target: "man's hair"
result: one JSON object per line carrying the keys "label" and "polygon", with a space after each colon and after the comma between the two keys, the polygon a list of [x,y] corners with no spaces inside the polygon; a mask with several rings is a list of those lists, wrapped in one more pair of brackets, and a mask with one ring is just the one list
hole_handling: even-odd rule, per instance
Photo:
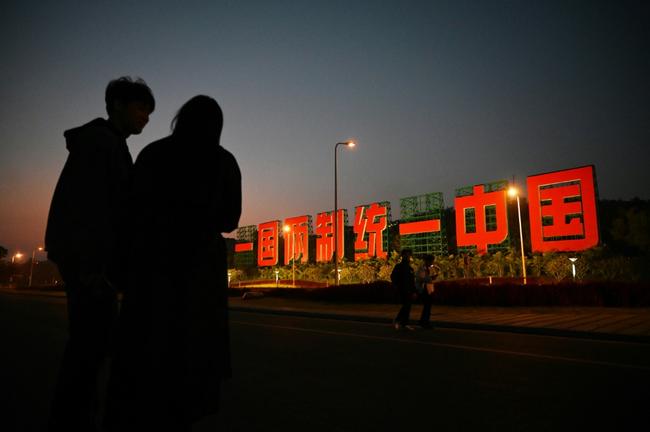
{"label": "man's hair", "polygon": [[406,248],[401,251],[401,256],[404,257],[408,256],[412,256],[412,250],[408,248]]}
{"label": "man's hair", "polygon": [[107,86],[105,94],[106,110],[110,116],[115,102],[120,102],[125,105],[132,102],[142,102],[149,106],[151,114],[155,108],[155,100],[152,91],[147,85],[145,81],[140,78],[134,79],[128,76],[124,76],[111,81]]}

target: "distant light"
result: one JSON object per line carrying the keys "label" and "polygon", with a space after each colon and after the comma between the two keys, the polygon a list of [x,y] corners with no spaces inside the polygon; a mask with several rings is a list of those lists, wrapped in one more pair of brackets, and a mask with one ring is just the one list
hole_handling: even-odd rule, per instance
{"label": "distant light", "polygon": [[572,264],[571,263],[572,269],[572,274],[574,280],[576,277],[576,267],[575,262],[576,262],[578,258],[574,257],[570,257],[569,259]]}
{"label": "distant light", "polygon": [[291,230],[290,226],[288,225],[284,225],[283,230],[286,232],[290,232]]}
{"label": "distant light", "polygon": [[22,258],[23,254],[19,252],[18,252],[13,256],[18,259]]}
{"label": "distant light", "polygon": [[513,187],[510,187],[508,190],[508,195],[513,198],[517,196],[518,192],[517,188]]}
{"label": "distant light", "polygon": [[350,141],[346,144],[350,147],[355,147],[356,143],[354,141]]}

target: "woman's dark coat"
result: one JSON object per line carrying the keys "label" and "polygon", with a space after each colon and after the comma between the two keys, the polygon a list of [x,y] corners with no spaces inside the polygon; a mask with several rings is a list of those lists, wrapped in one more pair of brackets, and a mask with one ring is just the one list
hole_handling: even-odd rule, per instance
{"label": "woman's dark coat", "polygon": [[147,425],[149,429],[154,421],[162,426],[195,421],[217,410],[221,381],[230,375],[230,359],[227,311],[227,257],[222,232],[230,232],[237,227],[241,211],[241,175],[235,158],[216,142],[179,138],[172,135],[149,145],[142,150],[135,163],[132,202],[132,245],[129,260],[130,281],[124,295],[115,365],[109,391],[109,422]]}

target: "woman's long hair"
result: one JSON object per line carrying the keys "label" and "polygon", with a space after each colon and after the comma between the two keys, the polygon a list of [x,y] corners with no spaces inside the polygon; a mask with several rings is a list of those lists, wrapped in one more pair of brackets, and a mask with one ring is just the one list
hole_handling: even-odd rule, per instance
{"label": "woman's long hair", "polygon": [[218,143],[220,139],[223,126],[223,114],[219,105],[216,100],[208,96],[202,95],[197,95],[184,104],[180,109],[171,123],[172,135],[176,137],[206,140]]}

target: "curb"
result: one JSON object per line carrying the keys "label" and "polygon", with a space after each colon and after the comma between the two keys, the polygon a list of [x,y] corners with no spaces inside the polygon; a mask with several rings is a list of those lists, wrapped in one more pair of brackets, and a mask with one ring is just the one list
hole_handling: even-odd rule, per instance
{"label": "curb", "polygon": [[[488,331],[536,335],[541,336],[550,336],[609,341],[650,344],[650,336],[592,332],[579,331],[537,327],[522,327],[492,324],[483,324],[447,321],[441,321],[431,320],[434,327],[454,329]],[[302,317],[339,320],[386,324],[392,324],[393,320],[389,318],[347,314],[331,313],[293,309],[229,306],[229,310],[239,312]]]}
{"label": "curb", "polygon": [[65,291],[50,291],[28,290],[14,290],[0,289],[0,294],[12,295],[17,296],[36,296],[43,297],[62,298],[66,297]]}
{"label": "curb", "polygon": [[[561,337],[607,341],[650,344],[650,336],[592,332],[568,330],[539,327],[522,327],[492,324],[484,324],[461,322],[432,320],[433,325],[440,328],[487,331]],[[261,314],[338,320],[386,324],[392,324],[392,319],[385,317],[370,316],[312,311],[297,309],[273,308],[265,307],[229,306],[229,310],[239,312],[257,313]],[[57,291],[52,292],[38,291],[17,291],[0,289],[0,294],[61,298],[65,298],[65,293]]]}

